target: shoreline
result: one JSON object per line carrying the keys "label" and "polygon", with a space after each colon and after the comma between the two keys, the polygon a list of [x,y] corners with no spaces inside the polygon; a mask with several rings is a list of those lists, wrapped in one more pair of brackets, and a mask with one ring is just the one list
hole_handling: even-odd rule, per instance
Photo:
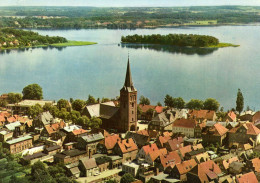
{"label": "shoreline", "polygon": [[80,41],[75,41],[69,40],[68,42],[64,43],[57,43],[45,45],[28,46],[18,47],[12,47],[4,48],[0,48],[0,51],[7,50],[18,49],[35,48],[52,47],[63,47],[80,46],[84,46],[98,44],[97,42]]}

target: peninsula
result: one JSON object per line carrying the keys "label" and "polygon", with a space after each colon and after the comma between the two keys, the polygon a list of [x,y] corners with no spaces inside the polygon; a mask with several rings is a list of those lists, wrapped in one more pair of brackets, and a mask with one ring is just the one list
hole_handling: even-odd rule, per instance
{"label": "peninsula", "polygon": [[168,45],[184,47],[196,47],[209,48],[232,47],[237,47],[240,45],[235,45],[228,43],[220,43],[218,39],[212,36],[204,35],[184,34],[174,34],[162,35],[158,34],[146,35],[140,35],[134,34],[136,35],[129,35],[125,37],[123,35],[121,38],[121,42],[124,43],[146,44],[153,44]]}
{"label": "peninsula", "polygon": [[65,39],[67,38],[56,36],[52,36],[52,37],[47,35],[45,36],[39,35],[38,33],[30,31],[20,30],[8,28],[4,28],[6,29],[0,29],[0,50],[3,49],[14,49],[19,48],[40,47],[44,47],[51,46],[58,47],[75,46],[79,46],[96,44],[98,44],[94,42],[80,41],[72,41]]}

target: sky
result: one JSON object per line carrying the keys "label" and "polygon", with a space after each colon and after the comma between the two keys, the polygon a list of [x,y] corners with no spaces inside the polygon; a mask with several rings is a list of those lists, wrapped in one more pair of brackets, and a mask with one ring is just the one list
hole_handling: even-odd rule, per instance
{"label": "sky", "polygon": [[84,6],[107,7],[155,7],[178,6],[204,6],[225,5],[241,5],[260,6],[260,0],[130,0],[76,0],[0,0],[0,6]]}

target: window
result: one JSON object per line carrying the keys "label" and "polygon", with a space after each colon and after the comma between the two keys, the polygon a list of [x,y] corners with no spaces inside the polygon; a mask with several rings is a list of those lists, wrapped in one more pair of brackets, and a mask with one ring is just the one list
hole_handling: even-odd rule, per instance
{"label": "window", "polygon": [[134,114],[134,111],[132,111],[132,114]]}
{"label": "window", "polygon": [[134,103],[132,103],[132,107],[134,107]]}
{"label": "window", "polygon": [[132,118],[132,121],[134,121],[134,118]]}

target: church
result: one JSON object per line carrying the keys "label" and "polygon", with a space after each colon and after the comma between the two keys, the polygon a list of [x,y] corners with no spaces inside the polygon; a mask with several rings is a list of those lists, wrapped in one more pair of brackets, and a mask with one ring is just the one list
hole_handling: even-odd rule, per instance
{"label": "church", "polygon": [[117,132],[136,131],[137,129],[137,91],[134,86],[133,84],[130,67],[129,58],[128,59],[125,81],[124,84],[121,90],[120,91],[120,107],[116,107],[113,101],[109,102],[90,105],[85,106],[83,110],[83,115],[85,115],[89,117],[90,118],[94,117],[98,117],[102,120],[102,124],[101,128],[108,130],[114,130]]}

